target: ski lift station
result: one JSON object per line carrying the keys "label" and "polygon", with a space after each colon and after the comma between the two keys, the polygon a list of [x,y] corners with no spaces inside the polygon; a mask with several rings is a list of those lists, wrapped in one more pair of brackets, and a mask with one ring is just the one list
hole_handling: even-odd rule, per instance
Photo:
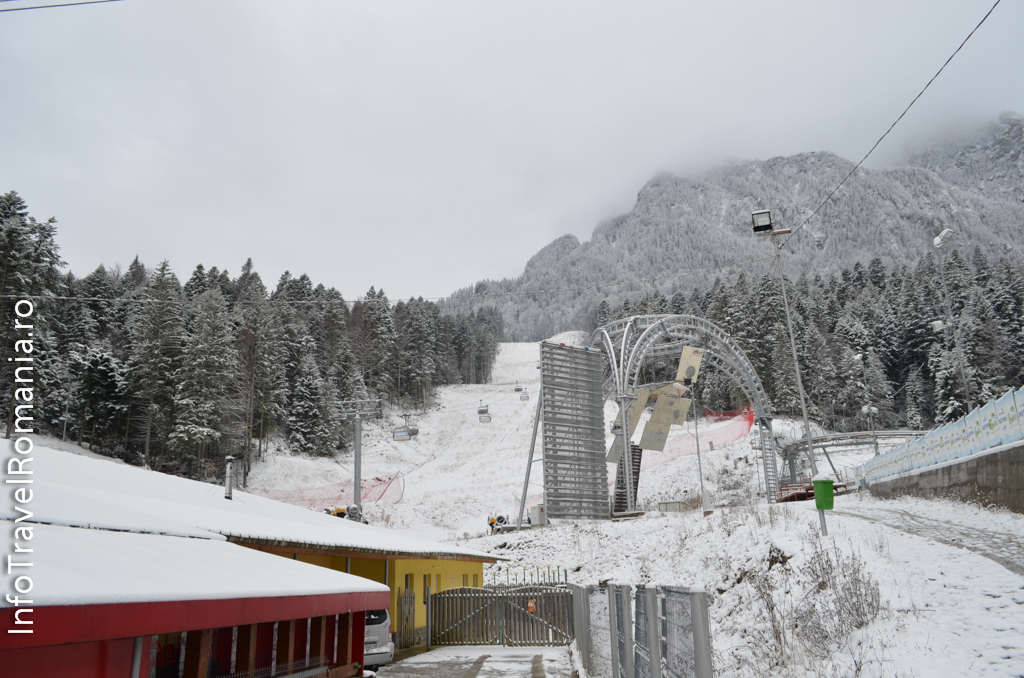
{"label": "ski lift station", "polygon": [[415,613],[408,631],[421,636],[427,625],[423,593],[483,580],[483,562],[497,562],[494,556],[443,544],[270,500],[235,489],[229,500],[225,486],[189,480],[117,463],[36,446],[24,468],[33,475],[31,513],[17,513],[9,502],[0,514],[30,551],[12,556],[12,562],[32,564],[3,569],[4,589],[13,595],[0,599],[5,628],[15,632],[0,635],[0,667],[6,676],[10,667],[32,667],[33,678],[76,676],[180,676],[198,678],[210,675],[313,675],[352,676],[362,672],[365,611],[388,608],[397,621],[399,600],[415,597]]}

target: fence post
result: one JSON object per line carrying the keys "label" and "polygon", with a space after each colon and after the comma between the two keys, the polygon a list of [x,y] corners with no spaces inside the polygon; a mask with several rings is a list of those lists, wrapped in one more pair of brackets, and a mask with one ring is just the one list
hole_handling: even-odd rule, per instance
{"label": "fence post", "polygon": [[648,585],[645,591],[646,598],[645,603],[647,638],[650,667],[650,678],[661,678],[661,664],[662,660],[660,610],[656,586]]}
{"label": "fence post", "polygon": [[690,587],[690,593],[691,613],[694,647],[695,674],[696,678],[712,678],[713,674],[712,663],[712,653],[707,595],[702,587]]}
{"label": "fence post", "polygon": [[621,595],[618,608],[619,616],[619,624],[623,645],[620,659],[623,660],[622,666],[623,672],[627,678],[635,678],[633,636],[633,618],[631,604],[632,589],[631,585],[619,585],[617,588]]}
{"label": "fence post", "polygon": [[432,620],[432,608],[431,587],[427,586],[425,592],[426,614],[426,646],[427,650],[431,650]]}
{"label": "fence post", "polygon": [[631,676],[625,677],[620,675],[618,651],[618,622],[619,618],[616,601],[616,586],[612,584],[608,584],[607,589],[608,596],[609,620],[612,678],[632,678]]}

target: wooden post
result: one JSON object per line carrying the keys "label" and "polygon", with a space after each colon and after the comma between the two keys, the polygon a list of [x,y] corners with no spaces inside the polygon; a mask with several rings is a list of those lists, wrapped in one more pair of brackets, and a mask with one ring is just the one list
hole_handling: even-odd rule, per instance
{"label": "wooden post", "polygon": [[287,620],[278,622],[277,651],[276,666],[281,667],[292,664],[294,660],[294,645],[295,625],[293,620]]}
{"label": "wooden post", "polygon": [[[336,664],[339,665],[344,665],[352,663],[353,659],[353,613],[349,613],[339,614],[338,646]],[[363,639],[359,639],[361,643]]]}
{"label": "wooden post", "polygon": [[327,627],[327,621],[325,616],[311,618],[309,637],[310,637],[310,660],[319,659],[326,665],[326,638],[325,634]]}
{"label": "wooden post", "polygon": [[183,678],[206,678],[209,659],[211,636],[211,629],[189,631],[186,638],[186,651]]}
{"label": "wooden post", "polygon": [[236,665],[235,673],[240,673],[254,671],[256,667],[257,624],[251,624],[238,626],[235,657]]}

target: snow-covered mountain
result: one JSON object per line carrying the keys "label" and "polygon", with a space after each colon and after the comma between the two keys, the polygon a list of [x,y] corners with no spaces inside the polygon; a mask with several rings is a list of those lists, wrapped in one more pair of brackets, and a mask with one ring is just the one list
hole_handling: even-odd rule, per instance
{"label": "snow-covered mountain", "polygon": [[[707,287],[717,277],[729,282],[742,271],[759,276],[769,269],[770,245],[750,233],[750,211],[770,207],[776,222],[795,228],[805,221],[855,164],[829,152],[812,152],[760,161],[737,162],[713,169],[697,177],[656,176],[640,190],[633,211],[598,225],[587,243],[570,234],[556,239],[528,261],[521,277],[481,282],[452,294],[451,303],[459,308],[497,306],[505,317],[506,340],[536,340],[563,330],[593,326],[600,301],[616,304],[627,298],[638,298],[657,289],[665,295]],[[903,167],[883,170],[859,169],[821,210],[787,242],[784,263],[788,276],[806,272],[825,276],[878,255],[886,265],[913,262],[928,251],[930,239],[945,227],[959,232],[962,242],[1021,262],[1024,237],[1024,117],[1008,113],[975,135],[941,143],[910,158]],[[654,277],[654,282],[631,282]]]}

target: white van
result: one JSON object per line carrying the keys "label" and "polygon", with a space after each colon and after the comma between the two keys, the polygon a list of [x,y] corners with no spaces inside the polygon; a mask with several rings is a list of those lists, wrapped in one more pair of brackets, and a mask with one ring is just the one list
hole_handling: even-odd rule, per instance
{"label": "white van", "polygon": [[394,644],[391,639],[391,622],[387,609],[365,611],[365,627],[364,668],[375,671],[380,667],[389,663],[393,660],[394,652]]}

